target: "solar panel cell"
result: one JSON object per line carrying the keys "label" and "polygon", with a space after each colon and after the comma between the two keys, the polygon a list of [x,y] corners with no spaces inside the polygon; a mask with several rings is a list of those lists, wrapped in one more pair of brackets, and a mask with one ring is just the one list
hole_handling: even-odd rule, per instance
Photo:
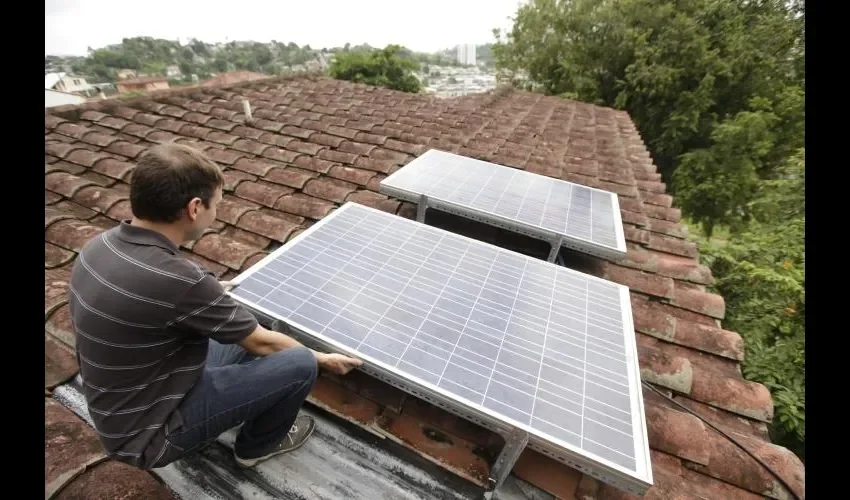
{"label": "solar panel cell", "polygon": [[307,334],[327,341],[371,364],[401,375],[412,384],[440,391],[460,405],[478,408],[503,421],[526,430],[542,444],[581,455],[641,482],[649,476],[648,461],[627,288],[350,202],[238,277],[232,295],[259,312],[288,323]]}
{"label": "solar panel cell", "polygon": [[618,259],[625,255],[626,250],[616,194],[496,164],[437,150],[430,150],[380,182],[381,190],[387,194],[416,203],[423,195],[427,197],[429,206],[464,216],[473,216],[493,224],[554,242],[564,236],[563,245],[607,258]]}

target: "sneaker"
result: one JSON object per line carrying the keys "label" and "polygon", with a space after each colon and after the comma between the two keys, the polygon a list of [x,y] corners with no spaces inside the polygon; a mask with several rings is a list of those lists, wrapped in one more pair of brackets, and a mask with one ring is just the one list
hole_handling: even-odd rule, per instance
{"label": "sneaker", "polygon": [[240,456],[234,451],[235,462],[242,467],[252,467],[258,463],[274,456],[298,449],[307,439],[313,433],[315,426],[315,422],[313,418],[307,415],[299,415],[282,441],[265,450],[255,453],[250,456]]}

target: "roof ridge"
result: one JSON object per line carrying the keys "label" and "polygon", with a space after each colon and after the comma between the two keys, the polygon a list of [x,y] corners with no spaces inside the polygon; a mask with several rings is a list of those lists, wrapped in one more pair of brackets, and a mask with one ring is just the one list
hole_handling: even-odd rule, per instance
{"label": "roof ridge", "polygon": [[90,101],[84,103],[64,105],[45,109],[45,115],[54,115],[69,119],[78,119],[77,115],[83,111],[108,109],[120,106],[136,107],[134,105],[143,102],[157,101],[164,98],[196,94],[208,94],[216,90],[227,90],[243,88],[249,88],[254,85],[276,83],[299,80],[307,80],[314,81],[318,79],[323,79],[324,73],[317,71],[286,75],[270,75],[266,78],[230,83],[220,83],[204,87],[197,85],[186,87],[177,87],[153,91],[141,96],[125,97],[121,95],[105,99]]}

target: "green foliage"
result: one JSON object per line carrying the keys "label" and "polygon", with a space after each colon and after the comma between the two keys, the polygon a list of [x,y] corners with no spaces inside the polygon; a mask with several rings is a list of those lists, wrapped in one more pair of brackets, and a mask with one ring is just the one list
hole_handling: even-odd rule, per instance
{"label": "green foliage", "polygon": [[476,45],[476,59],[478,63],[482,63],[485,68],[493,68],[495,65],[495,57],[493,53],[493,43],[486,43],[488,44]]}
{"label": "green foliage", "polygon": [[[637,125],[666,181],[671,181],[676,200],[687,205],[687,212],[713,224],[733,224],[749,200],[743,188],[716,181],[712,187],[726,203],[721,209],[705,203],[706,189],[687,185],[680,194],[680,182],[697,183],[672,174],[685,160],[700,179],[735,168],[719,165],[736,146],[727,142],[745,139],[735,130],[749,121],[763,121],[769,131],[759,124],[763,139],[780,145],[765,155],[760,147],[744,147],[746,153],[756,155],[743,163],[747,168],[756,167],[758,176],[765,177],[792,151],[802,144],[804,88],[800,69],[803,16],[797,16],[796,4],[778,0],[756,2],[699,0],[532,0],[518,9],[513,28],[506,33],[496,31],[497,41],[493,48],[498,70],[526,88],[627,110]],[[739,114],[747,112],[770,114],[761,118]],[[708,150],[688,157],[683,154],[704,149]],[[728,178],[740,175],[723,172]],[[722,193],[727,187],[736,192]]]}
{"label": "green foliage", "polygon": [[[745,377],[765,384],[772,392],[776,410],[771,430],[774,439],[804,457],[805,423],[805,309],[804,188],[805,96],[804,3],[796,0],[530,0],[518,8],[510,31],[495,31],[497,42],[492,48],[499,74],[523,89],[628,110],[685,216],[702,228],[701,253],[716,277],[716,289],[727,301],[725,326],[742,334],[747,354],[742,366]],[[716,228],[728,234],[728,242],[711,238]]]}
{"label": "green foliage", "polygon": [[329,74],[334,78],[383,87],[408,92],[419,92],[421,87],[419,81],[413,73],[419,70],[419,64],[411,59],[402,57],[402,47],[395,45],[390,45],[383,49],[375,49],[370,51],[342,52],[337,54],[329,69]]}
{"label": "green foliage", "polygon": [[672,177],[681,208],[703,227],[707,236],[711,236],[714,225],[718,222],[728,225],[736,232],[750,218],[753,198],[758,196],[760,180],[775,178],[778,166],[794,151],[804,145],[804,92],[799,85],[791,85],[782,90],[773,103],[765,98],[752,98],[750,108],[716,124],[712,130],[709,147],[693,149],[679,157],[680,162]]}
{"label": "green foliage", "polygon": [[448,50],[436,53],[428,53],[416,52],[405,49],[399,52],[400,56],[417,62],[425,68],[429,65],[440,66],[446,66],[459,67],[460,65],[456,58],[456,52]]}
{"label": "green foliage", "polygon": [[[401,46],[391,46],[384,49],[376,49],[366,45],[346,46],[328,49],[314,50],[307,45],[300,47],[292,42],[285,43],[274,40],[269,43],[241,42],[213,45],[194,39],[183,47],[175,41],[143,37],[123,39],[122,43],[98,49],[89,49],[88,57],[63,58],[49,55],[44,58],[46,71],[60,71],[62,67],[70,67],[74,73],[87,77],[93,82],[116,81],[118,70],[129,69],[145,75],[165,75],[169,66],[176,65],[187,82],[193,73],[204,79],[214,73],[245,70],[273,75],[287,74],[298,66],[318,62],[319,54],[332,54],[354,65],[363,64],[361,76],[357,77],[357,70],[352,69],[351,79],[362,78],[356,81],[373,81],[378,84],[415,92],[421,86],[411,74],[419,69],[417,63],[428,65],[459,66],[452,51],[431,54],[415,52]],[[373,71],[384,64],[387,71],[381,76]],[[337,63],[337,71],[341,71],[341,65]]]}
{"label": "green foliage", "polygon": [[[174,41],[144,37],[124,38],[120,44],[94,50],[90,48],[88,57],[72,59],[71,66],[74,73],[89,77],[95,81],[115,81],[118,70],[131,69],[143,74],[164,76],[168,66],[177,65],[186,80],[192,73],[201,76],[230,71],[245,70],[270,74],[280,74],[286,66],[303,64],[316,60],[316,52],[308,47],[300,47],[293,43],[274,42],[270,44],[256,43],[230,43],[216,47],[194,39],[184,47]],[[57,65],[62,59],[47,55],[45,61],[46,67]]]}
{"label": "green foliage", "polygon": [[725,297],[727,308],[726,327],[741,332],[745,341],[745,356],[743,371],[745,377],[763,384],[771,390],[775,406],[775,418],[770,430],[774,441],[787,447],[804,459],[805,427],[805,259],[804,236],[805,212],[805,151],[801,148],[778,172],[778,179],[760,182],[759,196],[750,208],[754,219],[735,238],[722,246],[707,240],[701,247],[706,264],[711,268],[716,281],[715,289]]}
{"label": "green foliage", "polygon": [[748,216],[747,204],[755,193],[759,180],[758,172],[764,168],[764,159],[774,149],[775,139],[770,126],[778,119],[772,113],[745,111],[715,126],[711,135],[712,147],[695,149],[682,155],[680,159],[680,164],[673,175],[681,208],[697,222],[703,224],[706,235],[710,237],[716,221],[723,221],[736,229]]}

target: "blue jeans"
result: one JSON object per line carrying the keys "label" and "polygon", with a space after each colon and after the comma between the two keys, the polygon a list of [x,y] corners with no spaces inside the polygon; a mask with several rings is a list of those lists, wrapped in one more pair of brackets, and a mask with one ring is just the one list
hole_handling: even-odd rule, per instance
{"label": "blue jeans", "polygon": [[179,458],[195,451],[202,446],[214,440],[222,433],[244,422],[234,446],[236,453],[245,454],[264,450],[279,443],[285,437],[296,418],[317,377],[318,370],[315,355],[305,347],[290,348],[264,357],[253,356],[236,344],[224,345],[210,339],[206,367],[196,386],[185,396],[178,408],[184,424],[168,433],[167,438],[171,445],[181,451]]}

